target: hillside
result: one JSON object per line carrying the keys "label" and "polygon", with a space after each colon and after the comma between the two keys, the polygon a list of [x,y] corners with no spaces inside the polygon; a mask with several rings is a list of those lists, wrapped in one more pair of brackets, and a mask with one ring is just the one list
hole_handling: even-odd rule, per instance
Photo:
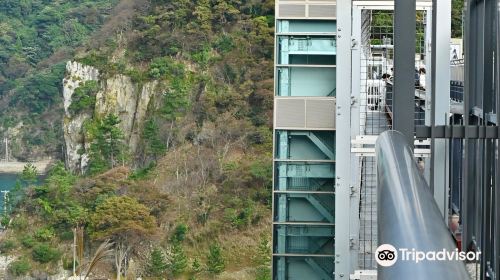
{"label": "hillside", "polygon": [[[0,243],[0,251],[17,259],[9,265],[8,275],[14,279],[26,274],[39,280],[48,275],[68,276],[72,268],[72,240],[76,231],[79,269],[84,274],[101,242],[113,242],[101,252],[106,256],[93,269],[93,277],[145,277],[151,279],[269,279],[271,158],[272,142],[271,123],[272,95],[273,1],[267,1],[62,1],[24,0],[2,2],[1,24],[13,30],[29,30],[22,33],[1,33],[10,40],[1,51],[5,53],[0,82],[2,133],[18,144],[13,154],[19,159],[37,159],[48,155],[67,160],[55,165],[42,186],[34,186],[34,169],[27,165],[18,189],[10,194],[12,214],[2,220],[8,228]],[[43,49],[36,60],[30,61],[26,49],[29,45]],[[5,69],[13,58],[12,65],[26,65],[25,69],[15,75]]]}
{"label": "hillside", "polygon": [[75,54],[75,50],[106,22],[108,18],[117,13],[113,8],[116,1],[110,0],[82,1],[6,0],[0,3],[0,137],[8,137],[12,142],[12,152],[14,157],[20,160],[37,159],[49,156],[61,157],[62,139],[62,124],[59,120],[62,113],[61,79],[64,75],[64,63]]}

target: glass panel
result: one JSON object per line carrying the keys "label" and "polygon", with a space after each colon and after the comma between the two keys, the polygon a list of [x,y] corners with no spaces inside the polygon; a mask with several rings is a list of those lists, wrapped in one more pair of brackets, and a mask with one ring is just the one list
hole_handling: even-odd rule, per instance
{"label": "glass panel", "polygon": [[310,96],[327,97],[336,97],[336,68],[327,68],[297,67],[279,67],[277,74],[278,79],[276,92],[278,96],[302,96],[306,97]]}
{"label": "glass panel", "polygon": [[297,36],[278,36],[278,64],[307,64],[330,65],[335,65],[336,45],[336,39],[333,37],[298,36]]}

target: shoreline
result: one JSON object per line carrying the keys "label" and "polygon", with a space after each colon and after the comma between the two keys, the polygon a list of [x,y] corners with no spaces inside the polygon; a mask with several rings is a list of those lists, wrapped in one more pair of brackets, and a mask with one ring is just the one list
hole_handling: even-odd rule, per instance
{"label": "shoreline", "polygon": [[53,160],[40,160],[42,161],[28,162],[22,162],[12,161],[10,162],[0,161],[0,174],[10,173],[13,174],[17,174],[22,173],[23,170],[25,165],[29,163],[33,164],[37,169],[39,174],[44,175],[47,171],[48,167],[49,167],[53,164]]}

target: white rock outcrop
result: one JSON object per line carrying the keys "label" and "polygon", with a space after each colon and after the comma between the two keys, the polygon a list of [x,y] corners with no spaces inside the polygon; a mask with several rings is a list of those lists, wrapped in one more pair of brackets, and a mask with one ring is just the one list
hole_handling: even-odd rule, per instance
{"label": "white rock outcrop", "polygon": [[[116,115],[122,122],[118,125],[124,134],[125,142],[129,144],[129,148],[132,155],[136,153],[138,147],[143,125],[147,117],[147,113],[149,105],[152,99],[157,92],[159,87],[157,81],[152,81],[139,85],[133,82],[130,77],[123,75],[116,75],[105,79],[101,79],[98,70],[90,66],[83,65],[77,62],[67,62],[66,77],[63,81],[64,85],[63,91],[64,95],[65,121],[64,119],[64,135],[66,146],[66,163],[69,169],[73,171],[80,172],[85,170],[88,160],[87,153],[90,143],[85,143],[83,125],[86,120],[95,117],[102,118],[110,114]],[[82,83],[91,80],[95,80],[99,81],[100,89],[96,95],[96,101],[93,116],[88,113],[82,113],[75,116],[71,115],[68,109],[71,103],[71,97],[77,87]]]}

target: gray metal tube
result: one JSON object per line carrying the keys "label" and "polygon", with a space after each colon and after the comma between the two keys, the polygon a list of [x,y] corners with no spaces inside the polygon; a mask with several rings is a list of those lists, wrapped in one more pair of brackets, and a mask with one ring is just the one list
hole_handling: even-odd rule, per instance
{"label": "gray metal tube", "polygon": [[[405,135],[396,131],[386,131],[379,136],[376,145],[376,150],[378,177],[378,204],[377,208],[379,245],[389,244],[395,247],[397,251],[397,261],[393,266],[385,267],[378,265],[378,279],[387,280],[421,280],[430,279],[451,280],[470,279],[463,262],[459,260],[440,260],[432,261],[424,260],[418,263],[412,261],[411,250],[426,252],[434,251],[439,252],[445,250],[451,253],[456,252],[456,246],[444,222],[439,209],[431,193],[427,183],[420,172],[414,159],[412,151],[407,142]],[[404,254],[408,260],[403,260]],[[408,249],[406,253],[401,250]]]}

